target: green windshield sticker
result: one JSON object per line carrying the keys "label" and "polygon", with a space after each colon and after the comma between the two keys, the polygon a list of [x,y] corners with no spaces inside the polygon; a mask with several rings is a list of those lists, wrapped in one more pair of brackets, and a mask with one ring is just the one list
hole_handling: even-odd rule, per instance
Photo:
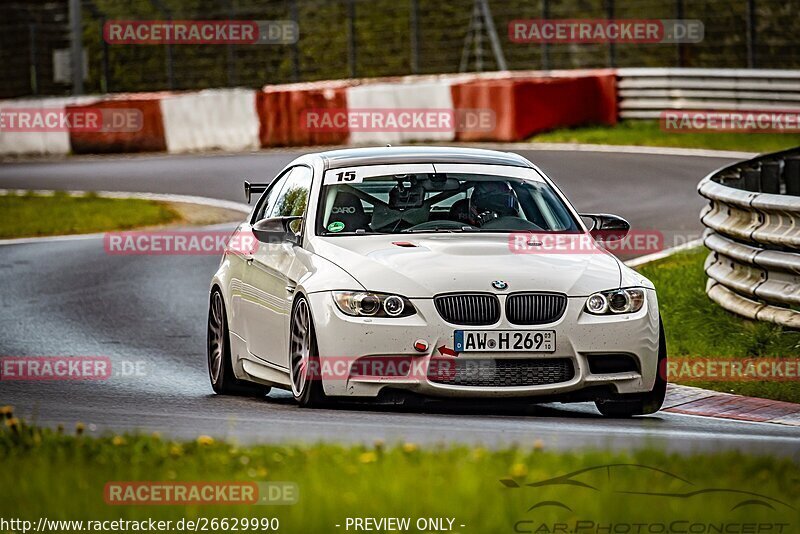
{"label": "green windshield sticker", "polygon": [[335,222],[331,222],[327,227],[327,230],[331,232],[339,232],[345,229],[345,225],[343,222],[337,221],[333,221]]}

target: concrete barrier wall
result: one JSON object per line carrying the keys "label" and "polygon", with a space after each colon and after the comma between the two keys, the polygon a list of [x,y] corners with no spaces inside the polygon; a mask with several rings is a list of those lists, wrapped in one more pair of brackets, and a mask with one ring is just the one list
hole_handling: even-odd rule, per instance
{"label": "concrete barrier wall", "polygon": [[536,133],[556,128],[589,124],[614,124],[616,120],[616,105],[615,78],[613,74],[588,74],[583,76],[514,78],[504,79],[481,79],[453,85],[452,90],[455,109],[492,109],[497,123],[493,130],[468,130],[459,132],[457,138],[461,141],[516,141],[523,140]]}
{"label": "concrete barrier wall", "polygon": [[[121,132],[100,131],[31,133],[0,132],[0,154],[50,154],[164,151],[175,153],[215,150],[237,151],[279,146],[403,144],[411,142],[494,141],[520,141],[538,132],[554,128],[584,124],[613,124],[617,117],[616,78],[614,71],[568,71],[556,73],[527,72],[418,76],[378,79],[330,81],[269,86],[257,91],[248,89],[220,89],[181,93],[170,92],[109,95],[95,97],[5,101],[0,106],[28,107],[45,106],[62,109],[81,109],[90,105],[102,109],[136,109],[144,119],[140,130]],[[324,131],[307,127],[304,112],[321,109],[345,112],[363,109],[387,109],[442,110],[454,113],[454,127],[441,131],[349,131],[348,127]],[[466,110],[491,110],[495,127],[463,130],[456,127],[460,113]]]}
{"label": "concrete barrier wall", "polygon": [[256,108],[256,91],[247,89],[220,89],[171,95],[160,100],[160,106],[167,151],[171,153],[193,152],[218,149],[227,151],[250,150],[259,148],[259,119]]}
{"label": "concrete barrier wall", "polygon": [[[427,80],[419,81],[413,80],[396,83],[388,83],[368,84],[347,88],[347,102],[349,110],[380,109],[446,110],[452,112],[454,108],[451,90],[451,80],[441,79],[436,81]],[[351,131],[349,139],[351,144],[359,145],[396,144],[425,141],[453,141],[455,137],[455,124],[452,130],[446,131]]]}
{"label": "concrete barrier wall", "polygon": [[[0,127],[0,155],[64,155],[70,153],[70,133],[66,131],[34,132],[24,132],[4,131],[4,127]],[[91,97],[51,97],[39,99],[21,99],[0,101],[0,113],[5,109],[13,108],[18,109],[52,109],[64,112],[66,105],[88,103],[98,99]]]}
{"label": "concrete barrier wall", "polygon": [[169,97],[170,93],[143,93],[117,94],[106,97],[105,100],[92,102],[85,105],[71,105],[66,108],[73,110],[79,110],[89,108],[104,110],[134,110],[140,115],[141,127],[135,131],[74,131],[69,134],[72,152],[76,154],[158,152],[167,150],[164,128],[164,123],[160,104],[163,99]]}
{"label": "concrete barrier wall", "polygon": [[303,124],[303,111],[318,109],[347,109],[346,89],[354,83],[350,81],[326,81],[320,82],[271,86],[264,87],[257,95],[257,108],[260,124],[259,138],[262,147],[330,145],[347,144],[349,131],[325,132],[313,131]]}

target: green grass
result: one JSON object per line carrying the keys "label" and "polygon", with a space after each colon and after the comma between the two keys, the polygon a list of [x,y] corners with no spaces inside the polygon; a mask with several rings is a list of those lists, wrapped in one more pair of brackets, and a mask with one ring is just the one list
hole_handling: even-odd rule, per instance
{"label": "green grass", "polygon": [[614,126],[592,126],[569,129],[560,129],[536,135],[529,140],[535,142],[574,143],[648,146],[694,148],[756,152],[772,152],[800,145],[800,134],[749,133],[713,132],[670,133],[662,131],[657,120],[626,120]]}
{"label": "green grass", "polygon": [[[278,517],[281,532],[344,532],[347,517],[455,517],[455,532],[476,533],[513,532],[518,521],[521,529],[559,522],[591,521],[595,523],[656,523],[672,521],[786,523],[783,532],[797,532],[800,501],[800,468],[792,460],[727,453],[681,456],[653,450],[625,453],[596,452],[558,453],[527,446],[494,451],[479,448],[398,446],[276,445],[245,447],[206,439],[180,443],[149,436],[83,437],[29,427],[10,418],[0,431],[0,518],[71,520],[146,519],[169,520],[223,517]],[[104,502],[104,485],[116,481],[287,481],[297,483],[299,503],[285,506],[175,506],[110,506]],[[506,485],[543,481],[579,470],[611,464],[634,464],[647,467],[620,466],[589,471],[576,478],[592,487],[565,485],[511,488]],[[709,488],[733,489],[685,498],[633,494],[620,492],[685,493]],[[547,506],[528,512],[529,507],[544,501],[559,501],[573,510]],[[752,503],[733,509],[744,501],[763,501],[774,508]]]}
{"label": "green grass", "polygon": [[[670,357],[716,357],[723,358],[766,357],[800,357],[800,332],[787,330],[771,323],[746,320],[724,310],[709,299],[705,293],[706,276],[703,270],[703,264],[708,252],[705,248],[700,248],[671,256],[663,260],[641,266],[638,270],[654,282],[658,293],[660,309],[664,323]],[[741,394],[794,402],[800,402],[800,389],[794,381],[711,382],[693,382],[688,384],[710,389]]]}
{"label": "green grass", "polygon": [[160,225],[180,220],[180,215],[168,206],[155,201],[135,199],[118,199],[102,198],[90,193],[80,197],[74,197],[60,192],[50,196],[35,195],[31,193],[23,195],[6,194],[0,196],[0,238],[13,238],[88,233],[130,229],[139,227]]}

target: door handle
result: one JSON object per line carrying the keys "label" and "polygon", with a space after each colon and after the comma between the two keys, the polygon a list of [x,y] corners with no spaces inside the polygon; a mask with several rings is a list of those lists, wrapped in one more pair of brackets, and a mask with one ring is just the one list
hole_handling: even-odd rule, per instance
{"label": "door handle", "polygon": [[247,258],[246,261],[247,265],[251,265],[253,263],[254,259],[251,257],[249,258]]}

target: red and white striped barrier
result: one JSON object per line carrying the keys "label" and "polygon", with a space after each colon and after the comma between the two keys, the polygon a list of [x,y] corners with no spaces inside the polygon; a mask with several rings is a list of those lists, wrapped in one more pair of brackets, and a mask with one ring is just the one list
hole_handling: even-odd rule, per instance
{"label": "red and white striped barrier", "polygon": [[[81,129],[53,132],[6,131],[0,122],[0,155],[137,152],[163,151],[177,153],[214,150],[237,151],[279,146],[403,144],[411,142],[494,141],[519,141],[547,129],[585,124],[614,124],[617,119],[616,75],[612,69],[599,71],[511,72],[332,81],[266,86],[258,91],[240,88],[178,93],[171,92],[120,94],[93,97],[0,101],[0,108],[50,107],[68,112],[131,111],[141,120],[136,129]],[[442,117],[451,119],[419,127],[417,121],[409,128],[408,115],[425,119]],[[482,115],[476,128],[464,120],[464,113]],[[320,113],[336,124],[321,127],[310,118],[319,119]],[[491,116],[491,123],[482,120]]]}
{"label": "red and white striped barrier", "polygon": [[[70,132],[62,129],[51,129],[51,131],[18,131],[4,120],[0,125],[0,155],[21,155],[25,154],[46,155],[64,155],[70,153]],[[97,100],[91,97],[49,97],[51,98],[5,100],[0,102],[0,113],[11,110],[50,110],[60,114],[64,113],[67,105],[88,103]]]}

